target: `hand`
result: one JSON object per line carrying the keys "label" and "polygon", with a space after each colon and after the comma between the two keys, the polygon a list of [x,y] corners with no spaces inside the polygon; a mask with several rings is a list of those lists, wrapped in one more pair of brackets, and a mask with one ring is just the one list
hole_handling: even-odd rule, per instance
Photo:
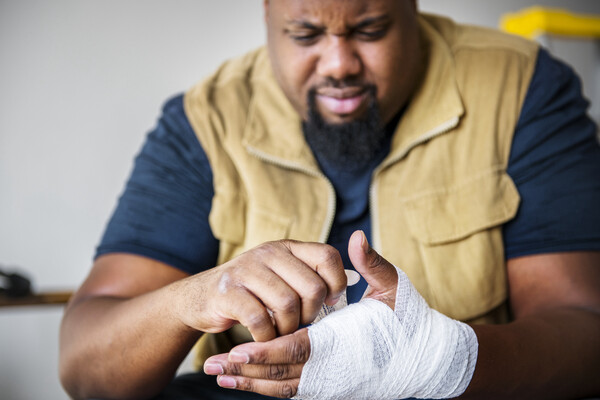
{"label": "hand", "polygon": [[217,382],[221,387],[246,391],[250,391],[274,397],[287,398],[293,397],[297,391],[303,366],[308,360],[310,353],[310,342],[307,329],[305,328],[292,334],[277,338],[269,342],[257,343],[245,343],[234,348],[227,354],[221,354],[208,358],[204,365],[204,372],[209,375],[218,375]]}
{"label": "hand", "polygon": [[179,319],[192,329],[212,333],[224,331],[238,322],[247,327],[256,341],[265,341],[296,331],[300,324],[310,324],[319,312],[323,304],[334,305],[343,293],[347,280],[339,253],[330,245],[283,240],[263,244],[220,266],[181,281],[175,288],[179,300],[175,311]]}
{"label": "hand", "polygon": [[[204,373],[211,375],[218,375],[217,382],[222,387],[255,392],[266,395],[284,398],[293,397],[297,392],[302,370],[310,355],[310,342],[307,329],[302,329],[293,334],[281,337],[265,343],[247,343],[236,347],[227,354],[222,354],[208,358],[204,365]],[[393,309],[394,305],[398,278],[395,267],[382,257],[370,247],[363,232],[357,231],[351,237],[349,241],[349,253],[350,259],[355,268],[367,281],[369,285],[365,297],[381,301]]]}
{"label": "hand", "polygon": [[382,302],[387,305],[393,310],[395,305],[398,277],[396,269],[393,265],[371,248],[363,231],[356,231],[350,238],[348,248],[348,252],[350,260],[356,270],[364,277],[368,284],[364,297],[374,299]]}

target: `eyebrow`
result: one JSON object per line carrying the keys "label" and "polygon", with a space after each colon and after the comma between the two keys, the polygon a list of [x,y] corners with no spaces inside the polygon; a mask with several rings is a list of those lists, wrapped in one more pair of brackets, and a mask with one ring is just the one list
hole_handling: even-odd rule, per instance
{"label": "eyebrow", "polygon": [[298,27],[312,30],[323,29],[323,27],[322,26],[318,26],[307,21],[299,20],[289,20],[291,21],[286,21],[286,25],[294,25]]}
{"label": "eyebrow", "polygon": [[[370,17],[363,20],[352,26],[348,27],[349,30],[359,30],[368,26],[382,22],[386,22],[390,19],[388,15],[379,15],[381,16]],[[302,28],[312,30],[322,30],[325,28],[321,25],[316,25],[310,22],[303,20],[290,20],[285,22],[288,25],[293,25]]]}
{"label": "eyebrow", "polygon": [[361,21],[355,25],[350,28],[353,30],[358,30],[367,27],[367,26],[383,22],[387,22],[389,20],[389,16],[387,15],[381,15],[379,16],[378,16],[367,18]]}

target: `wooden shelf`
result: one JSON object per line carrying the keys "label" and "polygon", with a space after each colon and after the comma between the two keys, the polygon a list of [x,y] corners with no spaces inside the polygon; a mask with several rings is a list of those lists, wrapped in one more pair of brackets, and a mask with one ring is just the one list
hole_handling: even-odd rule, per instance
{"label": "wooden shelf", "polygon": [[24,297],[15,298],[11,298],[1,295],[0,296],[0,307],[28,306],[43,305],[63,305],[67,303],[73,292],[71,291],[58,291],[54,292],[43,292]]}

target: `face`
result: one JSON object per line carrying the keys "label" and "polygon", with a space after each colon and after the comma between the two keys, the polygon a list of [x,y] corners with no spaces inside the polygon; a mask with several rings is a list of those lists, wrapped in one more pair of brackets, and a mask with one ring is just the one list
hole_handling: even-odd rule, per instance
{"label": "face", "polygon": [[371,104],[375,102],[382,122],[387,123],[406,103],[419,80],[422,61],[415,0],[265,0],[269,52],[276,79],[289,100],[304,120],[308,118],[309,93],[314,92],[314,107],[327,124],[346,124],[365,116]]}

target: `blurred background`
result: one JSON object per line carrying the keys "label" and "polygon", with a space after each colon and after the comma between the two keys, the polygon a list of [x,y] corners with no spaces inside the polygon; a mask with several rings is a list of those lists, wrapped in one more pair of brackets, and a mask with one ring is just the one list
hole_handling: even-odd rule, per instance
{"label": "blurred background", "polygon": [[[0,0],[0,270],[23,273],[31,279],[35,293],[74,290],[83,280],[90,268],[95,248],[146,134],[153,126],[166,99],[186,89],[216,68],[223,61],[264,43],[261,0],[129,0],[125,1],[109,0]],[[67,399],[57,379],[58,333],[63,305],[0,306],[0,398],[7,400],[28,399]],[[600,15],[600,0],[514,0],[492,1],[470,0],[420,0],[421,10],[449,16],[461,22],[497,27],[501,16],[535,4],[563,8],[576,12]],[[552,50],[577,67],[586,83],[586,92],[590,98],[598,99],[600,92],[600,46],[598,41],[565,39]],[[593,115],[598,118],[597,105],[594,101]]]}

